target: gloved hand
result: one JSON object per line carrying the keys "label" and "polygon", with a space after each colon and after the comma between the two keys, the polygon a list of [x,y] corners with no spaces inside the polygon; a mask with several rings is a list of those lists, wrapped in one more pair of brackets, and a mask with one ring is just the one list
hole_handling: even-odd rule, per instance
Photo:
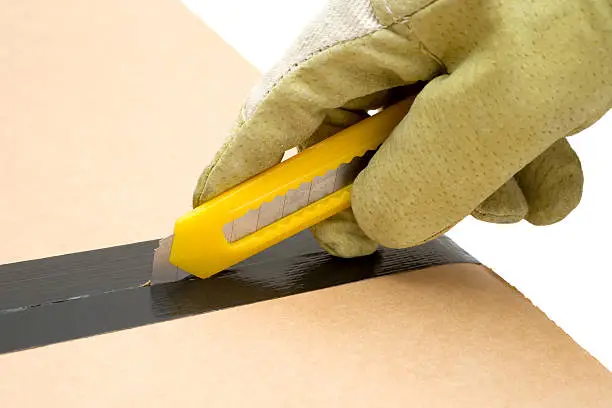
{"label": "gloved hand", "polygon": [[354,182],[351,208],[311,229],[323,247],[333,254],[347,258],[372,253],[379,243],[388,247],[409,247],[439,236],[470,214],[483,221],[503,223],[525,219],[535,225],[551,224],[565,218],[580,202],[583,182],[580,162],[565,138],[591,125],[612,107],[612,4],[610,0],[417,0],[332,0],[320,18],[311,24],[280,63],[267,73],[245,102],[235,130],[199,179],[193,198],[194,207],[279,162],[287,149],[309,146],[365,117],[368,110],[380,107],[405,86],[416,83],[426,83],[409,112]]}

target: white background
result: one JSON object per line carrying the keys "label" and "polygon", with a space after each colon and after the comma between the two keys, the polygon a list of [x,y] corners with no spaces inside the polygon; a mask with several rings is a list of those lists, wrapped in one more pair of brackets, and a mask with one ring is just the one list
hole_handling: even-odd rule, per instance
{"label": "white background", "polygon": [[[612,247],[608,231],[612,228],[610,209],[612,205],[609,177],[612,173],[612,111],[602,120],[570,141],[582,159],[585,176],[585,189],[582,203],[577,210],[561,223],[547,227],[533,227],[526,223],[507,226],[493,225],[467,219],[448,234],[457,243],[516,287],[591,354],[612,370]],[[186,5],[258,69],[267,70],[282,54],[302,28],[324,4],[324,0],[216,0],[182,0]]]}

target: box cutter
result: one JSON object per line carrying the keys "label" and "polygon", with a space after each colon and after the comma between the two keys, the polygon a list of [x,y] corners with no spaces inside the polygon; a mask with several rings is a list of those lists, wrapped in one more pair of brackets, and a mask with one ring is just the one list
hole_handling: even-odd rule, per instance
{"label": "box cutter", "polygon": [[234,187],[187,213],[175,222],[173,235],[161,240],[154,256],[151,284],[155,284],[175,281],[191,276],[207,278],[232,266],[316,224],[349,207],[352,182],[386,138],[407,113],[414,98],[410,98],[390,106]]}

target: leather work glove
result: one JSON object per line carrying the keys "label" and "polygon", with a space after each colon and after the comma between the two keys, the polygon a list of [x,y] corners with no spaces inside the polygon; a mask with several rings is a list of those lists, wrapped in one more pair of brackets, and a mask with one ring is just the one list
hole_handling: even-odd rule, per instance
{"label": "leather work glove", "polygon": [[470,214],[481,220],[500,224],[525,220],[536,225],[552,224],[564,218],[580,203],[583,181],[580,161],[565,138],[593,124],[612,107],[612,0],[331,0],[323,14],[308,27],[285,56],[249,95],[229,139],[200,177],[192,200],[195,207],[233,186],[281,161],[284,152],[294,147],[304,148],[368,116],[366,111],[384,106],[394,94],[411,91],[411,84],[424,84],[410,110],[354,182],[351,208],[311,228],[322,247],[336,256],[351,257],[373,253],[379,244],[393,248],[414,246],[439,236]]}

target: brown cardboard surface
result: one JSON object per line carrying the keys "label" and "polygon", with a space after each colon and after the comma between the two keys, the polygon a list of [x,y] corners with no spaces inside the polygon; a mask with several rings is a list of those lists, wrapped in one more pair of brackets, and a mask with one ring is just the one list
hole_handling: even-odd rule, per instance
{"label": "brown cardboard surface", "polygon": [[242,100],[260,74],[177,0],[124,0],[58,1],[25,0],[16,2],[3,2],[0,14],[0,189],[0,264],[158,238],[170,233],[175,219],[190,209],[192,190],[199,175],[232,125]]}
{"label": "brown cardboard surface", "polygon": [[522,296],[481,266],[456,264],[376,278],[342,286],[143,327],[0,356],[0,406],[36,407],[107,406],[151,407],[413,407],[612,407],[612,376]]}

